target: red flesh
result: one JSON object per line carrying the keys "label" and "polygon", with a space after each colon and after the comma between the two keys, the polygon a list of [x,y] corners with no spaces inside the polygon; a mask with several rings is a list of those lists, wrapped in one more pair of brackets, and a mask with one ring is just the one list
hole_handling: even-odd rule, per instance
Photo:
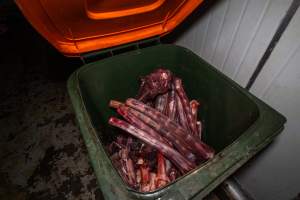
{"label": "red flesh", "polygon": [[188,123],[189,126],[191,131],[195,134],[197,133],[196,121],[193,121],[193,120],[191,112],[189,99],[188,99],[183,87],[182,82],[182,80],[178,78],[175,78],[174,81],[175,88],[177,93],[181,100],[183,106],[184,112],[186,116]]}
{"label": "red flesh", "polygon": [[166,144],[167,145],[171,146],[170,142],[168,141],[164,138],[158,133],[153,129],[137,117],[130,112],[130,108],[127,106],[122,106],[117,109],[117,111],[118,113],[131,124],[140,129],[141,129],[146,132],[152,136],[156,138],[161,142]]}
{"label": "red flesh", "polygon": [[150,190],[150,174],[149,167],[145,165],[143,165],[140,167],[141,173],[141,186],[140,190],[143,192],[149,192]]}
{"label": "red flesh", "polygon": [[156,97],[155,104],[155,109],[156,109],[162,113],[165,113],[167,109],[168,97],[168,93],[166,93],[164,94],[159,95]]}
{"label": "red flesh", "polygon": [[170,181],[174,181],[177,177],[178,173],[176,169],[175,168],[171,168],[170,172],[168,173],[170,178]]}
{"label": "red flesh", "polygon": [[189,133],[191,132],[189,125],[189,123],[186,116],[182,102],[178,94],[176,93],[175,97],[176,101],[177,108],[179,120],[179,124]]}
{"label": "red flesh", "polygon": [[172,78],[172,74],[169,70],[163,69],[158,69],[146,76],[141,79],[142,82],[140,88],[139,93],[137,97],[139,100],[144,102],[148,100],[148,99],[152,99],[158,95],[158,94],[162,94],[167,92],[170,88]]}
{"label": "red flesh", "polygon": [[156,174],[154,173],[150,173],[150,184],[149,182],[150,187],[150,191],[152,191],[156,189],[157,188],[156,183]]}
{"label": "red flesh", "polygon": [[118,154],[119,154],[120,158],[120,170],[119,172],[120,174],[130,186],[134,186],[136,182],[135,181],[135,173],[132,160],[128,157],[128,153],[129,153],[127,148],[123,148],[125,149],[121,149]]}
{"label": "red flesh", "polygon": [[126,162],[126,164],[128,175],[130,182],[133,182],[131,183],[136,184],[135,175],[134,167],[133,162],[129,157]]}
{"label": "red flesh", "polygon": [[156,131],[163,135],[164,137],[168,139],[168,141],[172,143],[180,153],[190,161],[193,165],[196,159],[195,155],[190,151],[192,150],[188,150],[187,147],[189,147],[189,144],[185,142],[182,138],[177,135],[166,129],[160,124],[156,121],[152,119],[148,116],[142,113],[131,108],[129,108],[127,114],[128,112],[128,116],[131,114],[137,118],[140,119],[146,124],[150,126]]}
{"label": "red flesh", "polygon": [[[175,92],[173,84],[172,83],[171,91],[163,95],[157,96],[156,100],[160,102],[155,108],[162,113],[166,115],[171,119],[175,119],[176,109]],[[168,159],[164,158],[162,154],[159,151],[157,154],[157,181],[158,188],[162,187],[168,183],[170,182],[170,181],[167,175],[168,170],[170,170],[172,166],[172,164]]]}
{"label": "red flesh", "polygon": [[157,185],[158,187],[162,187],[166,185],[170,182],[170,180],[167,175],[166,170],[166,165],[164,156],[159,152],[157,154]]}
{"label": "red flesh", "polygon": [[198,101],[194,100],[193,99],[190,103],[190,107],[192,118],[192,123],[195,124],[196,124],[196,132],[192,132],[196,135],[199,135],[199,130],[197,125],[197,121],[198,109],[199,105],[200,105]]}
{"label": "red flesh", "polygon": [[129,99],[126,101],[126,105],[127,105],[143,113],[144,113],[154,120],[156,120],[160,123],[161,127],[160,128],[164,130],[167,130],[171,132],[173,136],[177,136],[176,139],[180,138],[185,141],[188,145],[189,149],[204,159],[209,159],[213,157],[214,155],[214,150],[210,147],[201,141],[199,138],[187,133],[184,129],[174,122],[170,120],[170,119],[154,109],[146,105],[141,102],[134,99]]}
{"label": "red flesh", "polygon": [[200,140],[202,140],[202,125],[201,121],[197,121],[198,137],[199,135]]}
{"label": "red flesh", "polygon": [[144,185],[148,184],[150,180],[150,174],[149,167],[144,165],[142,165],[140,169],[141,169],[141,183]]}
{"label": "red flesh", "polygon": [[109,124],[110,124],[119,128],[129,133],[152,146],[157,149],[158,149],[175,164],[178,168],[183,173],[187,172],[195,167],[195,165],[186,159],[179,153],[175,150],[167,145],[159,141],[155,138],[144,131],[133,126],[126,122],[122,120],[120,120],[112,116],[109,120]]}
{"label": "red flesh", "polygon": [[168,117],[172,120],[175,120],[176,116],[176,105],[177,107],[176,102],[175,95],[176,93],[174,89],[174,87],[172,84],[172,89],[173,90],[169,91],[168,98],[167,109],[166,113]]}
{"label": "red flesh", "polygon": [[[138,188],[142,192],[148,192],[164,186],[170,182],[175,180],[180,174],[179,172],[184,173],[195,167],[195,153],[198,157],[199,161],[213,157],[214,151],[205,144],[201,142],[202,126],[201,121],[197,121],[197,116],[199,103],[195,100],[189,101],[183,87],[181,79],[174,77],[169,70],[161,69],[157,69],[152,73],[142,78],[142,82],[140,88],[137,98],[153,110],[149,109],[143,105],[130,105],[130,98],[126,105],[120,102],[112,100],[110,106],[117,109],[118,113],[122,115],[129,123],[113,117],[109,120],[110,124],[120,128],[138,138],[126,137],[120,135],[117,140],[108,145],[108,149],[111,155],[111,159],[114,165],[121,176],[128,185],[134,188]],[[157,173],[149,172],[156,169]],[[178,167],[179,171],[175,168],[173,164]],[[171,160],[166,159],[165,156]]]}
{"label": "red flesh", "polygon": [[139,169],[137,169],[136,174],[136,181],[137,185],[140,185],[141,183],[141,178],[142,180],[141,175],[141,170]]}

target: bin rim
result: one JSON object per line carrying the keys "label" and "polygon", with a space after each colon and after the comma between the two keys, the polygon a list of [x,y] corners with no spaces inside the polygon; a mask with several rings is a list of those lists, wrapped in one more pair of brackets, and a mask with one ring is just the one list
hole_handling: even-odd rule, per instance
{"label": "bin rim", "polygon": [[[232,87],[240,92],[255,103],[259,112],[258,116],[254,123],[250,126],[233,142],[216,154],[214,158],[207,161],[179,178],[174,182],[164,187],[152,192],[143,193],[129,188],[123,181],[115,169],[107,155],[106,160],[108,160],[119,180],[117,181],[123,186],[124,194],[138,198],[152,199],[160,197],[163,199],[171,197],[175,199],[189,199],[195,196],[203,198],[219,184],[261,150],[268,144],[272,142],[274,138],[283,130],[286,119],[284,116],[247,91],[232,80],[206,62],[208,68],[214,71],[217,75],[225,81],[230,83]],[[93,63],[88,63],[74,72],[70,77],[68,81],[68,90],[86,145],[91,145],[91,141],[96,142],[92,147],[107,154],[103,147],[101,142],[97,136],[97,132],[93,126],[85,108],[83,99],[80,91],[79,80],[79,74],[93,67],[98,67]],[[162,46],[169,48],[179,48],[198,57],[198,56],[189,50],[181,46],[168,44],[161,44],[157,46]],[[208,183],[205,186],[201,185],[190,185],[192,179],[203,180]],[[97,164],[94,160],[94,154],[88,147],[88,151],[92,165],[96,169]],[[103,184],[102,176],[96,172],[97,177],[99,182]],[[203,169],[208,169],[211,174],[205,174]],[[126,54],[120,54],[115,56],[128,56],[128,51]],[[103,63],[114,57],[103,59]],[[129,53],[133,53],[141,50],[135,50]],[[181,188],[175,187],[181,183]],[[96,143],[99,147],[94,147]],[[154,46],[149,48],[158,48]],[[85,124],[90,125],[87,128]],[[264,124],[263,127],[258,125]],[[222,163],[226,163],[225,167]],[[126,199],[124,196],[122,199]]]}

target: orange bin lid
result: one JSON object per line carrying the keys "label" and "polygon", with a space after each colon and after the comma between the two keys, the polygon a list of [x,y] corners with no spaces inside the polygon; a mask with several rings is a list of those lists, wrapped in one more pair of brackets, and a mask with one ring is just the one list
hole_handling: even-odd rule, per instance
{"label": "orange bin lid", "polygon": [[44,37],[56,48],[62,53],[67,56],[78,56],[83,53],[115,46],[132,42],[155,36],[161,36],[170,32],[186,18],[203,0],[29,0],[16,0],[17,4],[25,16],[29,21],[37,30]]}

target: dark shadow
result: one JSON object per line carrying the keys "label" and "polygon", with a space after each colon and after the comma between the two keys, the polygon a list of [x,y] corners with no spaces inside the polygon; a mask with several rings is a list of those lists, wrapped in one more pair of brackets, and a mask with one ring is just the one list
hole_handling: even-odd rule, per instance
{"label": "dark shadow", "polygon": [[195,25],[196,22],[207,13],[215,6],[223,0],[206,0],[197,8],[193,11],[191,15],[186,18],[176,29],[166,36],[161,39],[162,42],[165,43],[174,43],[190,28]]}
{"label": "dark shadow", "polygon": [[7,89],[14,88],[19,80],[23,77],[24,73],[29,73],[32,71],[38,71],[49,79],[59,81],[66,81],[69,76],[74,70],[82,65],[82,63],[79,58],[68,58],[62,55],[45,40],[30,24],[23,16],[21,12],[13,2],[7,1],[2,1],[5,3],[0,3],[0,89],[3,88]]}

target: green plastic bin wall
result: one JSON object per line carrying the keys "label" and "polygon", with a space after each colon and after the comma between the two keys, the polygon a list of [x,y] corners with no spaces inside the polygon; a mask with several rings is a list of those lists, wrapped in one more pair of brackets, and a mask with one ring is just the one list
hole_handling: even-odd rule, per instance
{"label": "green plastic bin wall", "polygon": [[[81,131],[83,137],[88,150],[90,159],[105,199],[156,199],[160,197],[161,200],[168,199],[178,200],[193,199],[200,199],[205,196],[219,184],[259,151],[273,140],[276,135],[280,133],[286,120],[283,116],[242,88],[190,51],[184,48],[172,45],[157,45],[141,49],[135,50],[91,63],[85,65],[72,74],[68,82],[68,89]],[[214,148],[217,153],[215,157],[166,187],[150,193],[141,193],[128,188],[116,171],[106,153],[105,146],[119,130],[111,127],[107,123],[110,116],[116,115],[115,111],[109,108],[108,104],[111,99],[123,101],[127,98],[135,96],[139,86],[139,77],[149,73],[159,67],[167,68],[183,80],[188,96],[201,102],[200,117],[204,124],[203,140]]]}

